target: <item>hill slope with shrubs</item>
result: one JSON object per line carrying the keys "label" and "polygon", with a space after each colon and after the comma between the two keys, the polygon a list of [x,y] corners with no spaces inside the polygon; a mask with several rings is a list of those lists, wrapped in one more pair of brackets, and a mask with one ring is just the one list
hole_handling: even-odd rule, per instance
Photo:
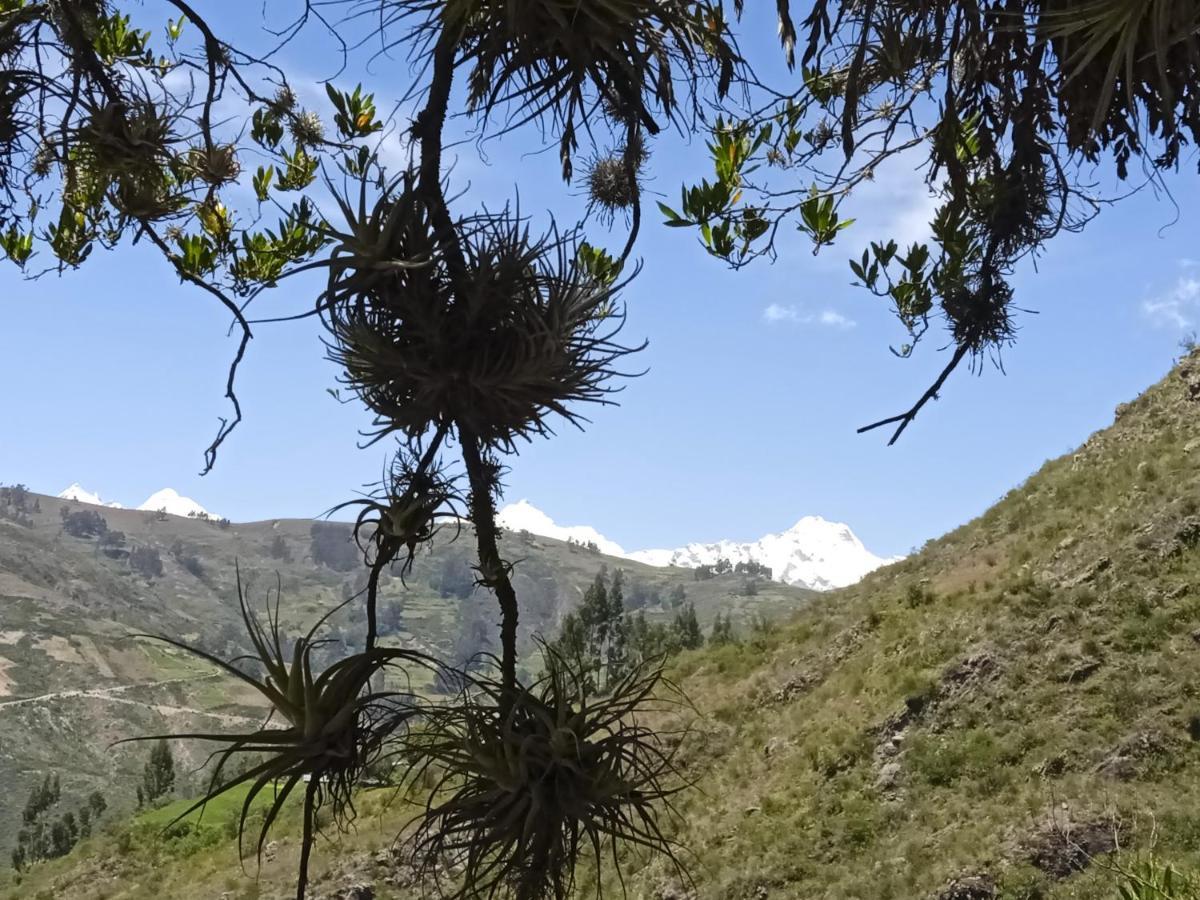
{"label": "hill slope with shrubs", "polygon": [[[849,589],[824,595],[780,627],[736,632],[738,640],[674,657],[671,671],[694,705],[660,723],[678,735],[678,759],[694,786],[679,794],[672,834],[687,850],[692,883],[658,864],[630,857],[631,895],[652,898],[931,898],[955,900],[1115,897],[1121,875],[1151,852],[1186,871],[1200,867],[1200,370],[1200,356],[1192,355],[1144,395],[1118,409],[1114,425],[1043,468],[980,517]],[[162,884],[187,896],[286,897],[290,889],[297,842],[287,823],[257,870],[251,859],[243,876],[227,821],[165,837],[144,822],[94,838],[68,858],[30,871],[12,896],[142,898]],[[415,895],[396,836],[411,811],[388,791],[364,792],[357,831],[319,844],[314,857],[318,897],[398,898]]]}
{"label": "hill slope with shrubs", "polygon": [[[140,635],[171,635],[227,658],[247,649],[235,587],[239,571],[249,605],[260,613],[278,591],[285,633],[298,634],[365,586],[366,573],[346,523],[304,520],[279,520],[244,524],[93,506],[8,487],[0,491],[0,779],[15,801],[0,803],[0,859],[5,865],[21,822],[21,802],[49,774],[60,776],[64,804],[80,802],[98,788],[107,792],[110,814],[127,813],[147,748],[109,745],[122,738],[165,731],[222,730],[262,715],[247,689],[191,656]],[[666,629],[693,612],[706,633],[719,614],[747,626],[752,620],[776,618],[804,603],[811,593],[764,579],[729,576],[698,582],[690,570],[652,567],[608,557],[582,546],[516,532],[505,537],[505,553],[521,562],[516,584],[526,602],[520,638],[528,649],[538,633],[551,638],[600,572],[623,572],[625,608]],[[469,560],[472,536],[447,530],[429,554],[418,556],[405,585],[397,575],[386,578],[380,595],[381,630],[387,642],[421,649],[460,663],[491,646],[493,601],[475,588]],[[325,656],[341,655],[362,641],[365,628],[361,603],[348,603],[323,630]],[[200,763],[200,747],[181,747],[181,771]]]}

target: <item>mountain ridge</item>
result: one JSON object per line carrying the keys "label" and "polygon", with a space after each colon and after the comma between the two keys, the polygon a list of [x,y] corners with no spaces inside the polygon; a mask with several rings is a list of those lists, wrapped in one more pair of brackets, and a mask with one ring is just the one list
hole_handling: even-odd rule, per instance
{"label": "mountain ridge", "polygon": [[602,552],[660,568],[675,567],[694,569],[715,564],[723,559],[732,563],[757,563],[771,567],[773,580],[806,589],[823,591],[850,586],[877,568],[899,561],[902,557],[883,558],[869,551],[846,523],[831,522],[819,516],[805,516],[784,532],[767,534],[755,541],[692,542],[680,548],[628,551],[589,525],[562,526],[525,498],[501,509],[498,515],[499,523],[506,528],[579,543],[596,545]]}

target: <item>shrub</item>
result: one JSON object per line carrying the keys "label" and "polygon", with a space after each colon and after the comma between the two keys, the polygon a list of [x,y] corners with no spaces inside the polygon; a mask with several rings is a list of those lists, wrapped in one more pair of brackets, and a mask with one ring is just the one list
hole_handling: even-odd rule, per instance
{"label": "shrub", "polygon": [[131,569],[149,580],[163,575],[163,565],[159,552],[154,548],[146,546],[136,546],[130,551],[129,562]]}
{"label": "shrub", "polygon": [[63,517],[62,529],[69,535],[81,539],[87,539],[105,534],[108,530],[108,525],[104,517],[94,510],[81,510],[73,512],[66,511]]}

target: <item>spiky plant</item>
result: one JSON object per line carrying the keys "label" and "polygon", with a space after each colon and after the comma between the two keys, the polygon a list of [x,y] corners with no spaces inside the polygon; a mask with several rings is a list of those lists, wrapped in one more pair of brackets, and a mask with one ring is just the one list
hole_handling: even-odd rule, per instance
{"label": "spiky plant", "polygon": [[1200,10],[1192,0],[1087,0],[1083,2],[1047,1],[1042,12],[1041,28],[1053,44],[1065,78],[1059,95],[1071,144],[1092,156],[1099,145],[1118,141],[1129,144],[1137,153],[1145,136],[1138,126],[1142,112],[1149,118],[1149,132],[1160,132],[1164,140],[1163,162],[1172,166],[1183,146],[1200,141]]}
{"label": "spiky plant", "polygon": [[[456,223],[460,260],[430,250],[431,237],[421,240],[420,201],[405,191],[397,197],[389,215],[371,217],[379,237],[339,258],[324,300],[331,358],[345,370],[344,380],[375,414],[380,435],[395,431],[417,437],[449,422],[477,436],[485,447],[513,450],[517,439],[550,433],[550,413],[578,423],[581,419],[573,404],[608,401],[615,362],[634,349],[615,343],[622,319],[612,313],[620,286],[601,282],[579,263],[575,236],[554,231],[534,240],[518,214],[483,215]],[[430,262],[390,265],[380,257],[418,260],[424,252]]]}
{"label": "spiky plant", "polygon": [[451,898],[503,896],[524,900],[562,899],[573,890],[579,863],[590,858],[598,873],[609,858],[623,881],[618,846],[631,845],[662,855],[686,878],[676,847],[664,829],[663,819],[674,814],[669,800],[685,784],[661,735],[644,722],[646,715],[661,709],[666,689],[660,669],[652,663],[637,667],[601,696],[594,695],[582,674],[549,648],[544,648],[546,674],[532,684],[510,687],[487,675],[470,675],[458,701],[435,710],[411,736],[409,776],[422,782],[431,771],[440,777],[409,843],[418,871]]}
{"label": "spiky plant", "polygon": [[319,115],[311,110],[303,110],[289,117],[288,122],[290,132],[293,138],[298,144],[313,147],[320,145],[325,139],[324,125]]}
{"label": "spiky plant", "polygon": [[353,533],[369,571],[367,590],[367,650],[374,646],[377,635],[376,611],[379,580],[383,570],[393,563],[403,551],[406,555],[400,566],[401,581],[410,571],[418,549],[432,542],[444,521],[450,519],[458,528],[460,499],[454,478],[446,475],[437,455],[448,429],[444,426],[437,429],[427,448],[422,448],[420,438],[410,439],[407,445],[399,448],[384,478],[370,495],[341,504],[329,512],[360,506]]}
{"label": "spiky plant", "polygon": [[[243,622],[254,653],[228,661],[169,636],[149,636],[198,656],[258,691],[270,705],[270,714],[260,729],[242,733],[190,733],[140,737],[131,740],[189,739],[218,743],[213,772],[204,795],[174,819],[168,828],[221,795],[244,784],[250,784],[239,814],[239,848],[243,851],[246,826],[255,800],[270,788],[272,799],[259,831],[255,853],[260,857],[272,825],[291,794],[303,784],[303,829],[296,897],[303,900],[306,892],[309,859],[315,835],[318,811],[327,807],[340,827],[354,817],[353,794],[371,764],[379,757],[388,741],[401,735],[420,710],[412,694],[385,690],[371,682],[386,671],[433,664],[432,660],[416,652],[391,648],[375,648],[341,659],[319,673],[314,671],[312,655],[322,642],[314,636],[330,614],[323,617],[288,650],[280,629],[278,588],[273,610],[268,596],[266,626],[249,608],[238,572],[237,591]],[[227,775],[227,765],[238,757],[254,760],[243,772]],[[282,719],[281,726],[271,727],[274,718]]]}
{"label": "spiky plant", "polygon": [[635,146],[627,147],[623,152],[598,155],[589,160],[586,173],[586,180],[589,209],[597,212],[604,224],[611,224],[618,213],[628,213],[638,201],[641,190],[640,179],[646,156],[639,143]]}
{"label": "spiky plant", "polygon": [[400,0],[389,5],[386,18],[390,23],[416,17],[428,37],[423,49],[436,55],[440,46],[468,67],[468,106],[488,119],[500,106],[517,111],[505,121],[508,129],[547,116],[560,136],[564,177],[569,178],[578,125],[586,124],[603,104],[618,111],[620,121],[636,124],[654,135],[667,122],[678,118],[701,81],[716,83],[718,95],[726,93],[740,60],[720,0],[610,0],[586,3],[571,0]]}

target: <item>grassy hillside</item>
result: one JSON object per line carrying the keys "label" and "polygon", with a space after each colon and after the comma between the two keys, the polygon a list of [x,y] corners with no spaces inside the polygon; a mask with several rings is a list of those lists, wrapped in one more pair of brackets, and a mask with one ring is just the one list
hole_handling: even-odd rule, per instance
{"label": "grassy hillside", "polygon": [[[1200,866],[1200,357],[1193,355],[1146,394],[1118,409],[1116,423],[1067,456],[1049,463],[980,518],[925,547],[918,555],[805,607],[790,623],[754,640],[678,658],[675,673],[698,708],[680,754],[697,786],[681,795],[676,836],[691,849],[696,898],[933,898],[959,900],[1114,897],[1110,850],[1154,850],[1186,866]],[[150,867],[170,886],[192,884],[189,896],[284,897],[289,886],[296,841],[286,836],[272,847],[260,880],[239,874],[232,842],[212,831],[212,845],[197,850],[135,828],[132,838],[110,836],[30,875],[10,896],[147,898]],[[365,796],[367,813],[358,832],[318,847],[321,897],[356,896],[347,887],[369,883],[378,899],[410,895],[391,846],[405,812]],[[657,865],[634,862],[633,895],[663,899],[693,896]]]}
{"label": "grassy hillside", "polygon": [[[64,796],[75,799],[103,787],[113,804],[129,809],[133,783],[147,751],[144,746],[109,748],[113,741],[134,735],[169,731],[222,729],[258,712],[243,688],[184,654],[135,634],[180,636],[223,654],[235,653],[242,630],[236,599],[235,564],[240,568],[250,602],[261,610],[269,591],[282,586],[282,616],[287,629],[303,629],[365,584],[365,573],[351,545],[349,525],[325,524],[324,541],[314,546],[311,520],[284,520],[233,525],[135,511],[106,509],[29,494],[22,511],[0,505],[0,779],[10,800],[0,802],[0,859],[6,861],[27,791],[48,772],[61,773]],[[764,582],[755,596],[745,596],[741,577],[696,582],[690,570],[653,568],[600,555],[585,548],[525,534],[506,536],[503,551],[518,563],[516,582],[524,602],[522,641],[527,648],[536,632],[552,634],[602,566],[624,570],[627,601],[645,604],[647,617],[664,621],[674,616],[669,597],[681,585],[705,624],[725,610],[744,623],[757,616],[777,617],[805,602],[808,591]],[[449,656],[464,650],[460,639],[470,621],[483,620],[492,633],[493,600],[472,590],[470,566],[471,535],[465,532],[453,541],[450,533],[416,563],[406,585],[394,576],[380,592],[387,640]],[[103,546],[98,537],[76,538],[64,530],[63,514],[101,514],[109,531],[123,533],[124,546]],[[332,636],[360,641],[365,628],[361,604],[350,604],[331,621]],[[139,572],[128,555],[156,553],[162,571]],[[199,764],[201,748],[181,748],[184,765]]]}

